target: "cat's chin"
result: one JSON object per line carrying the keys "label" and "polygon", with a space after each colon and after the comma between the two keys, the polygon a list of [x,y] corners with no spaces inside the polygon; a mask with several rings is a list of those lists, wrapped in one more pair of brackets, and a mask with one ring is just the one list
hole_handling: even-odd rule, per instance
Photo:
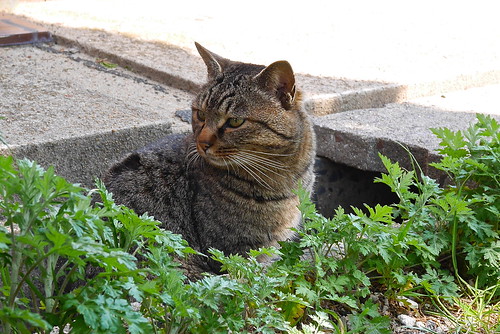
{"label": "cat's chin", "polygon": [[222,159],[222,158],[209,155],[205,155],[203,158],[205,162],[214,167],[222,169],[227,169],[230,165],[230,163],[226,160]]}

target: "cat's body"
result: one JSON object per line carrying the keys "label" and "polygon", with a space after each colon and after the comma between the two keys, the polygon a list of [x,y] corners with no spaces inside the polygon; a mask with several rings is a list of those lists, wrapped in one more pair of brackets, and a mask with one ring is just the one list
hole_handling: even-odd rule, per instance
{"label": "cat's body", "polygon": [[[193,102],[193,135],[170,135],[159,141],[132,153],[111,168],[105,178],[105,183],[118,203],[127,205],[140,214],[147,212],[163,223],[163,227],[181,235],[198,251],[205,252],[210,248],[217,248],[227,254],[245,254],[251,249],[278,245],[278,241],[295,238],[291,228],[300,228],[301,216],[297,208],[298,198],[294,192],[300,182],[304,188],[311,190],[314,181],[313,164],[315,153],[315,141],[311,123],[306,113],[300,109],[300,96],[295,91],[293,72],[287,62],[277,62],[267,67],[256,65],[233,62],[218,56],[198,45],[198,49],[208,68],[208,82]],[[217,271],[217,266],[209,262],[202,264],[198,261],[199,270]]]}

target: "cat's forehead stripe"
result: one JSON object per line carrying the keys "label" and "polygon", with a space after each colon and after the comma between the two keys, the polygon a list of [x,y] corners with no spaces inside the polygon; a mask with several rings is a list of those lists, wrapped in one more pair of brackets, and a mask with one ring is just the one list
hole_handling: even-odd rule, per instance
{"label": "cat's forehead stripe", "polygon": [[207,95],[204,100],[203,107],[207,110],[215,110],[228,114],[232,99],[237,95],[235,88],[231,85],[216,85],[210,88]]}
{"label": "cat's forehead stripe", "polygon": [[[219,111],[223,111],[227,114],[229,110],[228,105],[230,106],[231,104],[231,98],[235,96],[237,92],[233,91],[229,91],[227,92],[219,98],[214,109],[221,110]],[[226,108],[223,108],[226,110],[222,110],[222,105],[223,107],[224,103],[226,103]]]}
{"label": "cat's forehead stripe", "polygon": [[204,93],[201,97],[200,102],[201,100],[200,107],[201,105],[201,109],[206,110],[207,108],[208,99],[210,98],[212,91],[214,87],[212,86],[205,92]]}

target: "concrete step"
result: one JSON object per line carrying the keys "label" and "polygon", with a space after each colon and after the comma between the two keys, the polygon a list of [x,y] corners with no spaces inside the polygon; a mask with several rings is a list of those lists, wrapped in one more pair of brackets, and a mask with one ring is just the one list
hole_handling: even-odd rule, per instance
{"label": "concrete step", "polygon": [[127,66],[170,86],[193,91],[204,81],[204,69],[192,42],[196,41],[230,59],[266,64],[281,59],[287,59],[298,74],[299,84],[308,94],[305,108],[319,115],[348,110],[375,108],[420,97],[500,83],[500,31],[497,24],[496,9],[492,2],[473,7],[452,1],[422,2],[403,6],[397,2],[312,2],[305,6],[290,6],[284,9],[279,3],[257,0],[245,8],[246,16],[236,12],[230,0],[222,0],[217,7],[191,0],[177,3],[174,11],[169,3],[159,0],[148,0],[144,6],[118,0],[88,0],[82,3],[61,0],[45,2],[19,2],[9,11],[42,23],[62,41],[79,45],[86,52],[98,57],[106,57],[116,63]]}
{"label": "concrete step", "polygon": [[426,174],[435,177],[440,177],[439,173],[428,165],[441,157],[437,152],[440,140],[431,132],[431,128],[441,128],[445,127],[455,131],[465,129],[476,121],[475,113],[483,113],[488,114],[500,121],[500,102],[497,97],[500,96],[500,84],[443,95],[417,99],[406,102],[389,104],[381,108],[372,108],[348,111],[314,118],[316,131],[318,139],[318,155],[325,157],[333,161],[363,170],[384,172],[385,170],[378,156],[378,152],[398,162],[406,168],[412,167],[408,150],[413,154]]}
{"label": "concrete step", "polygon": [[11,47],[0,49],[0,132],[8,145],[0,145],[0,154],[12,153],[16,156],[33,159],[45,166],[54,165],[57,173],[72,181],[91,186],[95,177],[99,176],[114,161],[130,151],[173,132],[189,131],[190,125],[175,115],[175,111],[189,107],[192,96],[184,91],[161,85],[122,69],[108,69],[80,52],[52,48],[48,45]]}
{"label": "concrete step", "polygon": [[[419,74],[407,74],[405,80],[398,82],[392,82],[373,76],[373,79],[365,80],[329,75],[314,75],[300,71],[301,67],[296,68],[294,63],[296,69],[297,85],[305,92],[304,105],[305,109],[314,115],[323,115],[350,110],[381,107],[387,104],[407,101],[412,99],[500,83],[500,65],[466,67],[462,72],[454,68],[439,72],[427,72],[428,77],[423,80]],[[58,24],[46,23],[58,44],[79,50],[95,58],[105,59],[162,84],[193,93],[197,92],[206,79],[206,69],[194,46],[190,48],[135,38],[125,35],[100,30],[78,29]],[[242,61],[257,62],[256,60],[234,58]],[[394,67],[403,66],[399,64]]]}

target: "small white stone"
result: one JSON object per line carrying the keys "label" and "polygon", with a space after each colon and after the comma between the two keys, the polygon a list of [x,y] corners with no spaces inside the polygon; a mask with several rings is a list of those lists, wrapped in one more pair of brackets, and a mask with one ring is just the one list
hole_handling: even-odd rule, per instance
{"label": "small white stone", "polygon": [[415,326],[416,322],[416,320],[415,318],[404,314],[401,314],[397,317],[401,324],[408,327],[412,327]]}
{"label": "small white stone", "polygon": [[416,327],[421,328],[426,328],[426,327],[425,323],[421,321],[417,321],[415,324]]}
{"label": "small white stone", "polygon": [[408,307],[414,310],[418,310],[419,306],[418,303],[409,298],[402,296],[398,296],[397,299],[400,306],[404,307]]}

